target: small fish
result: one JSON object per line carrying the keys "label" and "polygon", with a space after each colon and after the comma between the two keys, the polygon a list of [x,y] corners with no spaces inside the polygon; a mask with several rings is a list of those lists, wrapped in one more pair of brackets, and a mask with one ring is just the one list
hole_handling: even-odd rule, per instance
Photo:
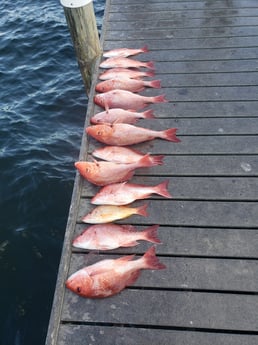
{"label": "small fish", "polygon": [[126,68],[140,68],[142,67],[154,70],[154,61],[144,62],[125,57],[113,57],[107,59],[102,62],[101,62],[99,66],[102,68],[115,68],[119,67]]}
{"label": "small fish", "polygon": [[112,124],[105,124],[93,125],[86,128],[86,132],[97,140],[108,145],[122,146],[126,146],[136,144],[147,141],[153,140],[154,138],[158,138],[174,142],[180,142],[180,139],[176,137],[177,128],[172,128],[165,130],[161,131],[157,131],[136,126],[128,124],[122,123],[116,123]]}
{"label": "small fish", "polygon": [[74,247],[79,248],[91,250],[108,250],[115,249],[121,247],[130,247],[135,246],[139,244],[138,240],[142,240],[147,241],[154,243],[161,243],[157,236],[158,225],[154,225],[149,227],[142,231],[138,231],[134,226],[130,225],[121,225],[113,223],[109,223],[105,224],[100,224],[92,225],[88,228],[83,231],[79,236],[74,239],[73,244]]}
{"label": "small fish", "polygon": [[81,161],[75,162],[75,166],[81,175],[83,177],[92,183],[99,186],[103,186],[108,184],[126,181],[130,179],[133,175],[136,168],[149,167],[154,166],[159,164],[159,162],[156,162],[150,159],[149,155],[144,155],[138,162],[126,164],[120,164],[112,162],[101,161],[89,162],[85,161]]}
{"label": "small fish", "polygon": [[[145,154],[141,152],[140,151],[125,147],[115,146],[106,146],[104,147],[95,149],[92,153],[93,156],[107,161],[118,163],[124,163],[126,164],[131,163],[135,163],[137,162],[147,154]],[[164,155],[158,155],[154,156],[148,155],[149,157],[150,162],[154,165],[163,165],[163,161]]]}
{"label": "small fish", "polygon": [[95,207],[92,211],[82,218],[82,222],[86,223],[95,224],[107,223],[112,222],[116,220],[123,219],[135,214],[140,215],[145,217],[148,215],[146,210],[148,205],[146,203],[145,205],[137,207],[122,206],[104,205],[99,206]]}
{"label": "small fish", "polygon": [[141,184],[125,183],[127,182],[121,183],[117,183],[108,185],[101,188],[95,196],[91,199],[91,203],[97,205],[124,205],[129,204],[139,199],[145,199],[149,198],[153,194],[157,194],[167,198],[171,198],[172,197],[168,190],[168,185],[169,181],[167,180],[155,186],[148,186]]}
{"label": "small fish", "polygon": [[153,270],[164,269],[167,267],[160,262],[156,256],[155,247],[151,247],[143,256],[133,261],[134,255],[123,256],[117,259],[110,259],[102,260],[94,264],[81,269],[71,275],[66,282],[66,287],[80,296],[90,298],[102,298],[114,295],[122,291],[125,287],[133,284],[138,278],[142,269],[148,269]]}
{"label": "small fish", "polygon": [[99,79],[101,80],[105,80],[117,78],[122,78],[124,77],[134,79],[138,79],[142,77],[153,77],[155,73],[153,72],[155,71],[142,71],[119,67],[117,68],[108,69],[99,75]]}
{"label": "small fish", "polygon": [[109,58],[112,57],[126,57],[141,54],[139,53],[144,53],[149,51],[147,46],[146,45],[139,49],[125,48],[118,48],[114,49],[104,52],[103,57]]}
{"label": "small fish", "polygon": [[122,108],[126,110],[130,109],[139,110],[153,103],[159,103],[168,102],[163,95],[155,96],[151,97],[139,95],[129,91],[125,90],[113,90],[104,93],[98,94],[94,96],[94,102],[98,105],[106,110],[109,110],[109,108]]}
{"label": "small fish", "polygon": [[153,115],[153,110],[150,109],[146,111],[142,112],[140,112],[130,111],[118,108],[115,108],[111,109],[107,110],[109,111],[104,111],[94,115],[89,121],[93,124],[98,124],[109,123],[111,124],[115,122],[116,123],[123,123],[134,124],[140,119],[144,119],[155,118],[154,113]]}
{"label": "small fish", "polygon": [[96,91],[101,93],[106,92],[113,90],[119,89],[120,90],[125,90],[133,92],[138,92],[143,91],[146,87],[155,88],[161,88],[161,84],[160,80],[156,80],[148,81],[134,79],[126,78],[115,78],[107,80],[101,82],[96,85],[95,89]]}

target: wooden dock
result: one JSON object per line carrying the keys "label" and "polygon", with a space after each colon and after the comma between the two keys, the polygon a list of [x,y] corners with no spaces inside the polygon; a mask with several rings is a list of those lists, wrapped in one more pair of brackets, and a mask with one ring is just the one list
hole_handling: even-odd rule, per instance
{"label": "wooden dock", "polygon": [[[91,210],[90,199],[98,189],[77,174],[65,238],[46,345],[93,345],[207,345],[258,345],[258,121],[258,1],[251,0],[107,0],[102,32],[102,45],[104,50],[121,47],[139,48],[147,44],[150,52],[136,57],[143,61],[154,61],[156,69],[155,79],[161,79],[162,89],[148,89],[141,94],[148,95],[166,94],[169,103],[151,105],[157,119],[140,121],[139,126],[160,130],[177,126],[181,143],[171,143],[157,139],[134,147],[142,151],[165,155],[164,165],[138,170],[132,181],[136,183],[153,184],[169,178],[169,189],[174,199],[166,199],[156,196],[149,199],[149,217],[132,216],[120,223],[136,225],[139,229],[152,224],[160,224],[158,234],[163,243],[156,246],[157,254],[168,269],[157,271],[143,271],[136,283],[115,296],[104,299],[86,299],[76,295],[64,287],[64,283],[70,274],[87,265],[107,257],[118,257],[130,253],[142,254],[151,246],[147,242],[135,247],[93,254],[87,257],[84,252],[72,248],[71,242],[87,225],[81,223],[81,217]],[[91,159],[91,151],[101,144],[83,135],[80,160]],[[101,110],[93,104],[94,88],[100,71],[97,67],[92,87],[86,119],[86,127],[92,115]]]}

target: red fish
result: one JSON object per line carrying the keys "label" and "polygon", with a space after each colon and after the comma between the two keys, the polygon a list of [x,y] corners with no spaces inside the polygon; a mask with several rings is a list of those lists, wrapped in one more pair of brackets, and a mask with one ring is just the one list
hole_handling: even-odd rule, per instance
{"label": "red fish", "polygon": [[142,71],[125,68],[118,67],[118,68],[107,69],[107,70],[100,74],[99,79],[102,80],[106,80],[116,78],[122,78],[124,77],[134,79],[138,79],[142,77],[153,77],[154,75],[154,71]]}
{"label": "red fish", "polygon": [[147,46],[143,46],[143,47],[139,49],[125,48],[118,48],[114,49],[104,52],[103,57],[108,57],[106,58],[115,57],[126,57],[141,54],[139,53],[143,53],[148,52],[148,48]]}
{"label": "red fish", "polygon": [[108,184],[126,181],[130,179],[133,175],[136,168],[149,167],[159,164],[160,163],[154,162],[150,159],[149,155],[145,155],[145,156],[141,158],[138,162],[127,164],[120,164],[112,162],[98,161],[100,162],[94,161],[96,162],[79,161],[74,164],[76,168],[82,176],[90,182],[96,185],[103,186]]}
{"label": "red fish", "polygon": [[122,108],[126,110],[130,109],[139,110],[143,108],[152,103],[159,103],[168,102],[163,95],[151,97],[144,96],[133,93],[129,91],[123,90],[114,90],[103,93],[95,95],[94,98],[94,102],[106,110],[110,108]]}
{"label": "red fish", "polygon": [[135,214],[140,215],[145,217],[148,215],[146,210],[147,208],[147,204],[145,204],[145,205],[137,207],[122,206],[108,205],[104,205],[98,206],[95,208],[89,213],[82,218],[82,222],[93,224],[97,224],[106,223],[112,222],[116,220],[123,219]]}
{"label": "red fish", "polygon": [[102,68],[115,68],[119,67],[126,68],[140,68],[142,67],[151,69],[155,69],[153,61],[145,62],[140,61],[125,57],[114,57],[106,59],[102,62],[101,62],[99,66]]}
{"label": "red fish", "polygon": [[86,132],[97,140],[108,145],[124,146],[131,145],[151,140],[155,138],[159,138],[170,141],[175,142],[180,142],[180,139],[177,138],[176,135],[177,128],[172,128],[165,130],[161,131],[157,131],[136,126],[128,124],[120,123],[115,123],[111,125],[109,124],[103,124],[90,126],[86,128]]}
{"label": "red fish", "polygon": [[114,295],[122,291],[125,287],[133,284],[139,276],[142,269],[148,269],[153,270],[164,269],[167,267],[160,262],[156,256],[155,247],[152,247],[140,258],[133,261],[134,255],[124,256],[117,259],[108,259],[100,261],[94,264],[81,269],[71,275],[66,282],[66,287],[75,293],[81,296],[91,298],[102,298]]}
{"label": "red fish", "polygon": [[156,80],[148,81],[134,79],[126,78],[115,78],[107,80],[101,82],[96,85],[95,90],[102,93],[105,92],[118,89],[121,90],[127,90],[133,92],[138,92],[143,91],[146,87],[155,88],[160,88],[161,84],[160,80]]}
{"label": "red fish", "polygon": [[[125,163],[125,164],[138,162],[142,157],[146,156],[145,154],[139,151],[129,148],[125,147],[113,146],[106,146],[101,148],[95,149],[92,153],[93,156],[107,161],[119,163]],[[163,161],[164,155],[159,155],[153,156],[149,155],[149,159],[153,164],[154,165],[163,165]]]}
{"label": "red fish", "polygon": [[157,236],[158,225],[154,225],[142,231],[138,231],[134,226],[130,225],[122,225],[111,223],[101,224],[93,225],[83,231],[79,236],[74,239],[73,244],[74,247],[79,248],[91,250],[108,250],[115,249],[121,247],[130,247],[135,246],[139,244],[138,240],[142,240],[147,241],[154,243],[161,243]]}
{"label": "red fish", "polygon": [[148,186],[141,184],[126,183],[126,182],[112,184],[105,186],[91,199],[91,203],[97,205],[125,205],[133,202],[136,200],[149,198],[153,194],[157,194],[163,196],[167,198],[171,198],[172,197],[168,190],[168,185],[169,181],[167,180],[155,186]]}
{"label": "red fish", "polygon": [[109,123],[111,124],[115,122],[116,123],[123,123],[134,124],[140,119],[156,118],[153,114],[153,110],[150,109],[146,111],[142,112],[129,111],[122,109],[118,108],[114,108],[112,109],[107,110],[109,111],[104,111],[94,115],[89,121],[93,124],[98,124]]}

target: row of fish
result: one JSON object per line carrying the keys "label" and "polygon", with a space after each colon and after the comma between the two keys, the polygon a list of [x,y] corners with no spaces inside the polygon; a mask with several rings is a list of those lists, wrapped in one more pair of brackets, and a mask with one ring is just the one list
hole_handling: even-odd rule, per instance
{"label": "row of fish", "polygon": [[[167,102],[164,95],[147,97],[136,94],[146,88],[161,88],[160,80],[146,81],[139,78],[144,77],[150,77],[154,75],[154,63],[139,61],[128,57],[147,52],[149,48],[145,46],[139,49],[121,48],[111,50],[102,54],[106,58],[99,66],[107,70],[99,76],[100,81],[96,86],[96,91],[100,93],[95,95],[94,102],[105,110],[90,118],[92,124],[86,128],[86,133],[107,146],[96,149],[91,153],[101,161],[79,161],[74,164],[81,176],[93,184],[101,187],[95,196],[91,199],[91,203],[97,206],[82,218],[82,222],[93,224],[83,231],[73,242],[74,247],[92,250],[108,250],[120,247],[131,247],[137,245],[140,239],[154,243],[161,243],[157,235],[158,225],[154,225],[140,231],[131,225],[120,225],[112,222],[136,214],[147,217],[147,203],[138,207],[133,207],[129,205],[136,200],[146,199],[155,194],[168,198],[172,197],[168,190],[168,179],[153,186],[131,183],[127,182],[133,177],[136,169],[144,167],[150,167],[163,164],[163,155],[156,155],[146,154],[128,147],[132,145],[158,138],[174,142],[180,142],[176,135],[177,128],[170,128],[159,132],[134,125],[140,119],[155,118],[152,110],[137,112],[150,104]],[[119,292],[136,281],[142,269],[162,269],[166,268],[156,257],[155,248],[153,245],[141,258],[134,260],[134,255],[124,256],[118,259],[103,260],[94,264],[81,269],[70,276],[66,282],[66,287],[83,297],[108,297]],[[139,68],[145,68],[151,71],[144,72]]]}

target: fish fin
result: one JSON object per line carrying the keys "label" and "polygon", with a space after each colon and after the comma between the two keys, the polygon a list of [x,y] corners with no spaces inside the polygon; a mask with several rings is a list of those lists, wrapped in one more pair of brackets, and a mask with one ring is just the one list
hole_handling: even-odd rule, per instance
{"label": "fish fin", "polygon": [[165,95],[160,95],[152,97],[154,98],[154,103],[159,103],[168,102],[170,101],[166,100]]}
{"label": "fish fin", "polygon": [[176,135],[177,128],[169,128],[171,129],[164,130],[162,133],[162,138],[169,141],[176,142],[181,142],[181,141]]}
{"label": "fish fin", "polygon": [[137,270],[133,272],[132,272],[129,278],[126,282],[126,286],[131,285],[137,280],[141,272],[139,271],[141,270]]}
{"label": "fish fin", "polygon": [[146,117],[146,119],[149,118],[155,118],[154,113],[153,115],[153,111],[154,110],[151,109],[147,110],[142,113],[145,119]]}
{"label": "fish fin", "polygon": [[155,269],[153,270],[160,269],[164,269],[167,267],[162,263],[160,262],[156,256],[156,251],[154,246],[153,246],[144,254],[143,258],[145,262],[146,268],[151,269]]}
{"label": "fish fin", "polygon": [[121,257],[117,259],[116,260],[117,263],[122,262],[127,262],[133,260],[133,258],[136,256],[133,254],[131,255],[129,255]]}
{"label": "fish fin", "polygon": [[150,157],[153,163],[153,165],[163,165],[163,163],[164,155],[159,155],[155,156],[152,156]]}
{"label": "fish fin", "polygon": [[153,61],[150,61],[146,63],[146,67],[150,69],[155,70],[154,63]]}
{"label": "fish fin", "polygon": [[149,52],[148,46],[146,45],[142,47],[141,50],[141,51],[145,53],[145,52]]}
{"label": "fish fin", "polygon": [[161,81],[159,80],[154,80],[149,82],[149,87],[155,88],[159,88],[157,89],[161,88]]}
{"label": "fish fin", "polygon": [[155,192],[160,195],[167,198],[172,198],[172,195],[169,193],[168,188],[169,180],[166,180],[162,182],[156,186],[155,187],[156,192],[155,190]]}
{"label": "fish fin", "polygon": [[155,72],[153,71],[148,71],[147,73],[146,71],[146,76],[149,77],[153,77],[155,74]]}
{"label": "fish fin", "polygon": [[123,243],[123,245],[121,246],[126,247],[131,247],[135,246],[139,244],[139,242],[135,241],[130,241],[132,242]]}
{"label": "fish fin", "polygon": [[161,243],[160,239],[157,236],[157,230],[159,226],[160,225],[154,225],[150,227],[143,231],[144,236],[145,235],[144,239],[150,242],[155,243]]}
{"label": "fish fin", "polygon": [[138,215],[142,215],[142,216],[146,217],[148,216],[147,209],[148,205],[147,203],[143,205],[138,207],[137,209],[137,213]]}
{"label": "fish fin", "polygon": [[104,108],[107,114],[109,111],[109,107],[108,103],[104,97]]}

